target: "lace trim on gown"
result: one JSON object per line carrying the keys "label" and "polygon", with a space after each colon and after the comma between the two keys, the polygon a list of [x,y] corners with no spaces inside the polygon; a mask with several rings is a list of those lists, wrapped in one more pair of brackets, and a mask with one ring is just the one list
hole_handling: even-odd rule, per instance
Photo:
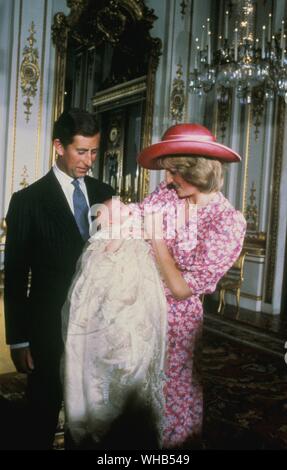
{"label": "lace trim on gown", "polygon": [[158,271],[150,253],[150,246],[144,240],[123,240],[119,250],[113,253],[104,251],[108,242],[99,235],[94,237],[79,261],[77,272],[69,292],[68,298],[63,308],[63,332],[65,343],[64,370],[64,387],[67,424],[74,440],[78,443],[89,434],[95,441],[100,441],[107,432],[114,419],[121,414],[129,393],[136,391],[139,397],[154,413],[160,442],[164,415],[164,398],[163,394],[165,346],[167,322],[167,310],[165,296]]}

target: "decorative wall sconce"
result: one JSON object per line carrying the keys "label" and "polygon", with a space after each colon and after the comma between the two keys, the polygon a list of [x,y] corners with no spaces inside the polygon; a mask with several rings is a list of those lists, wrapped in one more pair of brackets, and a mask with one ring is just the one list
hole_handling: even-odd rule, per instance
{"label": "decorative wall sconce", "polygon": [[[189,87],[191,93],[201,96],[216,87],[216,94],[218,101],[224,100],[229,89],[235,89],[236,95],[241,104],[253,104],[255,91],[259,86],[263,90],[262,101],[272,101],[276,95],[284,97],[287,104],[287,60],[286,49],[285,20],[281,21],[281,31],[274,33],[272,22],[272,13],[269,13],[266,23],[262,27],[260,40],[255,37],[256,1],[246,0],[240,0],[233,6],[237,9],[232,19],[229,10],[224,11],[224,32],[218,39],[218,48],[213,52],[211,48],[211,41],[212,35],[209,17],[202,27],[201,41],[196,37],[196,49],[193,69]],[[231,18],[234,26],[232,35],[230,35],[230,29]]]}

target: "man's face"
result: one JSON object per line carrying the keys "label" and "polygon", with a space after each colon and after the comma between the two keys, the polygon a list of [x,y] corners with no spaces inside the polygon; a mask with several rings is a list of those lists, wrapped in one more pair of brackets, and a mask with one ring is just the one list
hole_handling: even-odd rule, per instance
{"label": "man's face", "polygon": [[71,144],[64,147],[58,138],[54,140],[54,145],[58,154],[57,165],[65,173],[73,178],[84,177],[91,168],[97,157],[100,141],[100,132],[91,137],[85,137],[81,135],[75,135]]}

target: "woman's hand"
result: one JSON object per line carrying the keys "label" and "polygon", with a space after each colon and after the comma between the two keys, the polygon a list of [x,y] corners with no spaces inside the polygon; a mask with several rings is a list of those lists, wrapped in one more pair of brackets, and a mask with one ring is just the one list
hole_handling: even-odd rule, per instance
{"label": "woman's hand", "polygon": [[167,286],[176,300],[184,300],[191,296],[192,292],[189,287],[182,275],[181,271],[178,268],[172,255],[171,255],[165,242],[163,239],[152,239],[152,245],[158,265],[164,280]]}
{"label": "woman's hand", "polygon": [[144,238],[148,240],[164,240],[163,214],[160,212],[152,212],[154,213],[144,214]]}

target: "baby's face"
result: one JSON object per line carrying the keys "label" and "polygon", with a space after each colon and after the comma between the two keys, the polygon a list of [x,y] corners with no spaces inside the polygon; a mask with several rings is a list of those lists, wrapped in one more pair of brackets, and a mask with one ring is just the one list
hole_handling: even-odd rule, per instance
{"label": "baby's face", "polygon": [[97,222],[101,224],[102,226],[115,225],[123,224],[129,216],[129,208],[123,203],[118,199],[109,199],[103,203],[106,209],[104,209],[98,213],[97,218]]}

